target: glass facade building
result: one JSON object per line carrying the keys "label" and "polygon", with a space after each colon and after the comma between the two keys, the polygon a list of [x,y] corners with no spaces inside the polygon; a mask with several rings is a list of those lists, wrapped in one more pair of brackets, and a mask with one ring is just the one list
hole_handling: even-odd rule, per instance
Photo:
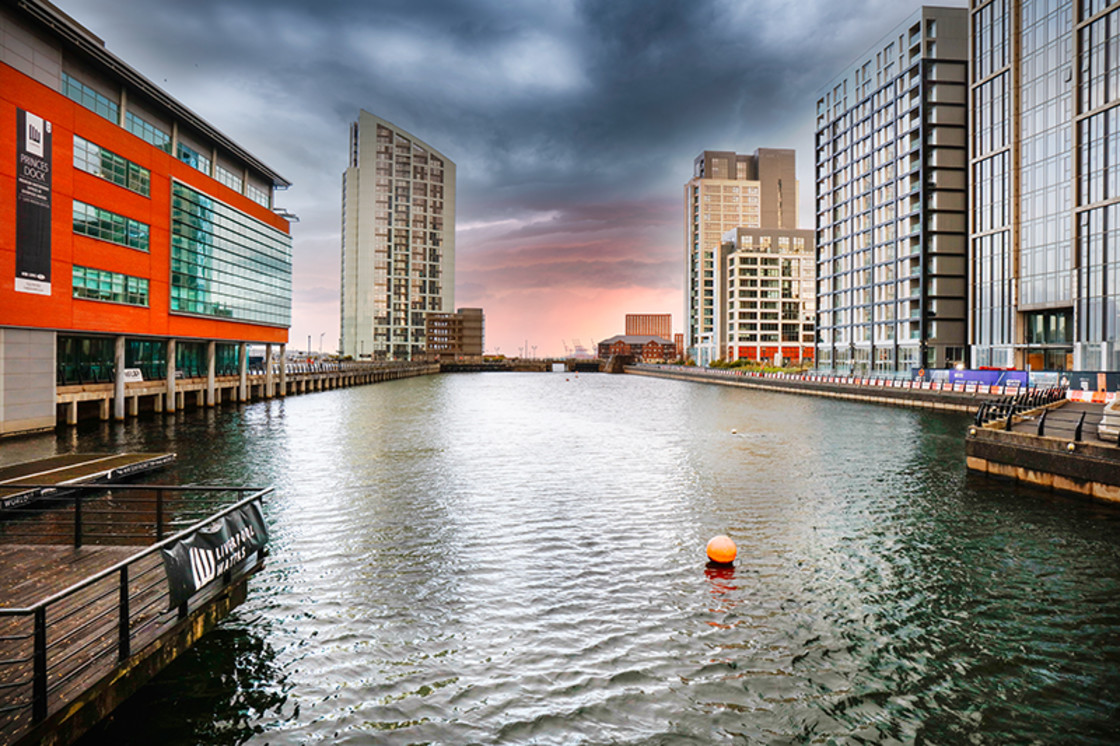
{"label": "glass facade building", "polygon": [[975,186],[971,203],[972,313],[972,360],[974,365],[1055,370],[1120,370],[1117,337],[1118,230],[1117,218],[1120,106],[1120,3],[1098,0],[974,0],[970,13],[973,62],[971,99],[978,125],[972,133],[970,159]]}
{"label": "glass facade building", "polygon": [[951,365],[964,359],[967,339],[966,271],[967,10],[925,6],[899,25],[820,92],[817,102],[816,139],[817,253],[817,365],[819,369],[865,375],[908,375],[913,369]]}
{"label": "glass facade building", "polygon": [[248,215],[183,184],[176,182],[172,184],[171,259],[171,310],[175,311],[286,327],[290,324],[291,304],[291,239],[289,235],[253,218]]}

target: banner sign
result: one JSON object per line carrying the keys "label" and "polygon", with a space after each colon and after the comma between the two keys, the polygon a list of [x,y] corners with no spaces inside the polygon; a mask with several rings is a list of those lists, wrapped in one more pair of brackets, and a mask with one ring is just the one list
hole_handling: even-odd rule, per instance
{"label": "banner sign", "polygon": [[46,295],[51,294],[51,229],[52,133],[51,122],[21,109],[17,109],[16,198],[16,267],[14,291]]}
{"label": "banner sign", "polygon": [[169,584],[171,610],[186,601],[206,585],[221,578],[225,573],[246,559],[251,553],[264,547],[267,542],[267,530],[259,502],[252,502],[162,550],[163,561]]}

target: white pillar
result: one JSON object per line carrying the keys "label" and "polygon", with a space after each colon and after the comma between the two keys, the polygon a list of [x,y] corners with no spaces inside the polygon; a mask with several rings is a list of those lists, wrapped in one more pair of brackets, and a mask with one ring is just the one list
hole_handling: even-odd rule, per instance
{"label": "white pillar", "polygon": [[239,346],[239,377],[238,400],[242,402],[248,401],[247,364],[247,355],[248,351],[246,343],[242,342]]}
{"label": "white pillar", "polygon": [[216,341],[210,340],[207,344],[206,354],[207,356],[207,378],[205,394],[205,405],[211,407],[215,405],[215,382],[216,350]]}
{"label": "white pillar", "polygon": [[279,357],[280,358],[279,367],[280,396],[287,396],[286,361],[286,344],[281,344],[279,350],[280,350]]}
{"label": "white pillar", "polygon": [[176,411],[177,400],[176,393],[176,339],[169,339],[167,343],[166,366],[165,412],[172,412]]}
{"label": "white pillar", "polygon": [[119,421],[125,419],[125,383],[124,378],[125,356],[125,336],[118,336],[115,341],[115,370],[114,391],[113,418]]}

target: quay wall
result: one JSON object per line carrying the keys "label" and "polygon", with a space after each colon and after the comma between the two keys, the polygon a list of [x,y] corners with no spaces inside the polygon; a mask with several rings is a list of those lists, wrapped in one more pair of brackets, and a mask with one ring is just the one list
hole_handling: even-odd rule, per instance
{"label": "quay wall", "polygon": [[966,463],[970,470],[1025,483],[1036,487],[1081,495],[1120,506],[1120,448],[1115,446],[1012,431],[991,427],[970,427],[965,441]]}

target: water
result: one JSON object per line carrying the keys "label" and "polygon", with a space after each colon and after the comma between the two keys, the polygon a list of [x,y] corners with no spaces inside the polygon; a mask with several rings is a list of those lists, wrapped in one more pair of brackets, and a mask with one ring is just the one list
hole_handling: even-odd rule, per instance
{"label": "water", "polygon": [[[273,532],[272,555],[239,612],[132,699],[86,741],[120,744],[411,744],[1038,743],[1114,743],[1120,694],[1120,511],[968,476],[962,463],[966,417],[628,376],[496,373],[430,377],[320,393],[215,412],[181,414],[164,428],[152,420],[4,443],[0,461],[71,451],[175,449],[181,457],[168,479],[277,486],[267,512]],[[705,567],[703,545],[718,532],[733,536],[741,553],[732,571]]]}

